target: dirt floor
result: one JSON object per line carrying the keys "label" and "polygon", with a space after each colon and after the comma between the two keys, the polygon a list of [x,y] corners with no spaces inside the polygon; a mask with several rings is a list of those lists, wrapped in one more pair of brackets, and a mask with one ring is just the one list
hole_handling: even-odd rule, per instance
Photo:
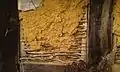
{"label": "dirt floor", "polygon": [[120,64],[114,64],[112,67],[112,72],[120,72]]}

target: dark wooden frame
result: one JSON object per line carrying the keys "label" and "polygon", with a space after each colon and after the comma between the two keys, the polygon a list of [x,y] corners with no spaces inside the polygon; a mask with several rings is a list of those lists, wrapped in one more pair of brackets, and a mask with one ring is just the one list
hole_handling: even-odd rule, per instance
{"label": "dark wooden frame", "polygon": [[[89,42],[88,46],[89,50],[88,57],[89,61],[88,62],[89,67],[93,66],[97,66],[101,60],[102,58],[102,56],[104,56],[108,54],[110,51],[111,53],[112,47],[112,41],[113,43],[112,39],[113,41],[112,30],[112,23],[113,17],[112,19],[112,14],[113,0],[98,0],[100,1],[96,0],[90,0],[90,4],[89,19],[89,40],[88,44]],[[102,22],[102,16],[101,18],[102,14],[102,10],[103,10],[105,6],[104,3],[107,1],[109,1],[108,12],[109,16],[107,18],[107,24],[106,22],[107,26],[105,32],[106,34],[107,32],[107,36],[103,35],[103,30],[102,25],[104,25],[100,22]],[[103,37],[99,36],[102,34]],[[102,39],[105,38],[104,40]]]}

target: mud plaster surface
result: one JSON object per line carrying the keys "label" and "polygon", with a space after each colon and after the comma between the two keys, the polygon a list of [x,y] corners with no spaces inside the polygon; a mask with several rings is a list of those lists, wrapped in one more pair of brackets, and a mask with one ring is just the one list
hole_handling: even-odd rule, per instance
{"label": "mud plaster surface", "polygon": [[25,44],[30,48],[35,49],[40,49],[42,51],[47,51],[45,50],[53,51],[51,50],[60,51],[68,51],[71,47],[71,45],[75,45],[77,43],[74,40],[74,36],[73,34],[77,31],[77,27],[83,15],[83,10],[82,8],[87,2],[80,0],[44,0],[44,6],[41,8],[36,9],[35,11],[21,12],[20,13],[20,18],[24,18],[23,19],[21,22],[21,39],[24,40]]}
{"label": "mud plaster surface", "polygon": [[118,41],[117,39],[117,45],[120,45],[120,0],[116,0],[116,4],[114,5],[113,12],[114,19],[113,24],[113,32],[118,35],[117,37]]}

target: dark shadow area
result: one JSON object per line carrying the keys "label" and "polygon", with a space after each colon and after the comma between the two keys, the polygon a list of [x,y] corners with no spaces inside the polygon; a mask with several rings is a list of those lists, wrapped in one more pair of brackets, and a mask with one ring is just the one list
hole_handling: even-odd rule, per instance
{"label": "dark shadow area", "polygon": [[0,2],[0,17],[1,15],[0,20],[1,25],[0,28],[0,47],[1,57],[0,64],[1,62],[1,67],[2,71],[0,71],[1,72],[17,72],[16,66],[16,62],[15,57],[16,57],[18,52],[19,32],[19,24],[18,26],[19,22],[18,15],[17,4],[17,0],[2,0],[4,1]]}

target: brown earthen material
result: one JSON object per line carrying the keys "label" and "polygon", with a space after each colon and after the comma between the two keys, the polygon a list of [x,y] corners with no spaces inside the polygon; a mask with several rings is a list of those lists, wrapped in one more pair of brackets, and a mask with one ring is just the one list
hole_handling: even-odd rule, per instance
{"label": "brown earthen material", "polygon": [[113,8],[113,15],[114,19],[113,24],[113,31],[117,36],[117,40],[118,38],[117,43],[117,45],[120,45],[120,0],[116,0],[116,3]]}
{"label": "brown earthen material", "polygon": [[20,12],[20,18],[23,18],[23,21],[21,21],[21,39],[25,41],[26,46],[27,46],[31,49],[40,49],[42,51],[66,51],[70,50],[71,46],[76,44],[75,40],[75,36],[72,34],[76,33],[77,29],[78,26],[80,21],[83,16],[83,11],[82,7],[87,4],[86,3],[85,0],[44,0],[44,6],[41,8],[36,9],[38,10],[25,12]]}

